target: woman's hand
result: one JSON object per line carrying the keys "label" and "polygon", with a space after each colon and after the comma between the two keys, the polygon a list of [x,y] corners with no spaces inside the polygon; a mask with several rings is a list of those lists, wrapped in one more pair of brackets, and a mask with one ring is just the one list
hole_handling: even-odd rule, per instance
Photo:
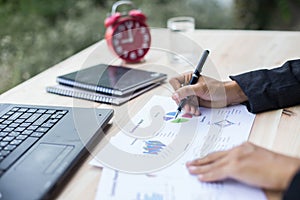
{"label": "woman's hand", "polygon": [[268,189],[277,190],[282,190],[286,189],[295,174],[300,167],[300,159],[287,156],[276,153],[247,142],[230,150],[210,154],[203,158],[197,159],[186,164],[190,173],[198,176],[199,180],[206,182],[209,182],[223,180],[229,178],[237,180],[245,183],[251,185]]}
{"label": "woman's hand", "polygon": [[219,81],[209,77],[201,76],[196,84],[192,85],[187,85],[192,76],[192,73],[187,73],[180,76],[172,78],[170,81],[170,83],[176,92],[172,95],[173,100],[175,100],[177,104],[183,99],[190,96],[188,103],[184,107],[184,111],[195,115],[200,115],[199,106],[210,107],[224,107],[229,105],[243,102],[248,99],[239,86],[235,81],[229,81],[225,82]]}

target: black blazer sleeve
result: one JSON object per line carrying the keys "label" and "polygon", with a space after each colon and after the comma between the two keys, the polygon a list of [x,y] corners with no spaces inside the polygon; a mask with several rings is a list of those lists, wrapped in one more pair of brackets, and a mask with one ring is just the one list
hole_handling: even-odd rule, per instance
{"label": "black blazer sleeve", "polygon": [[284,193],[283,200],[299,200],[300,198],[300,169],[293,178],[289,186],[285,192]]}
{"label": "black blazer sleeve", "polygon": [[281,67],[268,70],[266,69],[253,71],[242,74],[235,76],[230,76],[231,79],[236,81],[249,99],[245,103],[249,111],[255,113],[276,109],[287,107],[295,105],[300,104],[300,59],[298,60],[292,60],[285,63]]}

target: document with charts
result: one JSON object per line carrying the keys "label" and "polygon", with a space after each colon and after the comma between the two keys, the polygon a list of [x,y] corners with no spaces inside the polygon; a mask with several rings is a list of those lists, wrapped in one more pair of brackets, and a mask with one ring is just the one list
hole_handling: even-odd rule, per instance
{"label": "document with charts", "polygon": [[[109,141],[111,144],[128,153],[136,156],[136,165],[140,164],[138,158],[152,158],[151,162],[162,161],[167,161],[161,166],[153,164],[153,171],[146,169],[144,173],[134,174],[127,170],[115,170],[104,167],[98,189],[96,199],[112,199],[157,200],[190,199],[194,200],[219,199],[229,200],[234,199],[267,199],[261,189],[248,186],[232,180],[210,183],[199,182],[196,177],[189,174],[185,166],[186,162],[215,151],[226,150],[247,141],[255,116],[247,111],[246,107],[242,105],[238,105],[225,108],[200,108],[202,114],[196,117],[182,112],[175,120],[174,117],[177,106],[173,100],[169,97],[157,96],[153,96],[148,102],[132,119],[127,130],[144,131],[151,126],[153,118],[144,116],[151,113],[162,121],[159,128],[154,128],[153,136],[149,138],[136,138],[121,131]],[[160,106],[157,112],[152,108]],[[97,165],[97,161],[92,162]]]}

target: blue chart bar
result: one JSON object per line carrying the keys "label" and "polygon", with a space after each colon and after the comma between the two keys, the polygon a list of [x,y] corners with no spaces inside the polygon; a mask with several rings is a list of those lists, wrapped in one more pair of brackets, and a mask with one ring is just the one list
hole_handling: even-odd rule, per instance
{"label": "blue chart bar", "polygon": [[176,115],[176,112],[170,112],[165,115],[174,116]]}
{"label": "blue chart bar", "polygon": [[170,113],[166,113],[166,115],[162,118],[166,121],[170,121],[168,120],[174,119],[174,118],[176,114],[176,112],[168,112]]}
{"label": "blue chart bar", "polygon": [[146,194],[145,193],[142,198],[141,195],[142,197],[141,193],[138,193],[136,199],[137,200],[164,200],[163,196],[162,194],[154,193],[150,195]]}
{"label": "blue chart bar", "polygon": [[173,117],[165,116],[162,118],[166,121],[168,121],[175,118],[172,116]]}
{"label": "blue chart bar", "polygon": [[156,155],[163,150],[166,145],[159,141],[155,141],[151,140],[153,141],[145,141],[144,147],[142,148],[146,151],[142,152],[145,154],[149,154]]}

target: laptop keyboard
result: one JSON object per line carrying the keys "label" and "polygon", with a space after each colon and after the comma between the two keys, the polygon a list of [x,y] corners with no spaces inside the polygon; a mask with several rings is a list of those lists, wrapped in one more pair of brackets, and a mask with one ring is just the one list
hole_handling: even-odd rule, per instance
{"label": "laptop keyboard", "polygon": [[57,122],[61,120],[68,111],[66,110],[44,109],[31,108],[23,107],[13,107],[13,108],[0,117],[0,175],[6,170],[23,154],[35,143],[49,131]]}

